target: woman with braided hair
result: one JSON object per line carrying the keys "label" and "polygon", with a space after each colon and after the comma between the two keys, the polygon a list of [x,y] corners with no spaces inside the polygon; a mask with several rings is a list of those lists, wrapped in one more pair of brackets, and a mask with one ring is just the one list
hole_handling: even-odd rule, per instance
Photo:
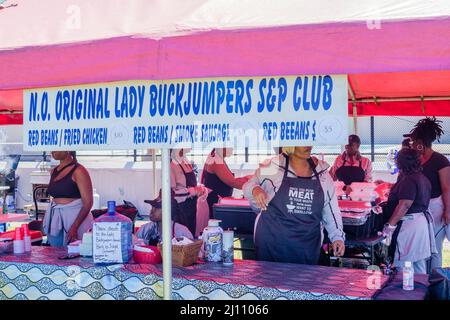
{"label": "woman with braided hair", "polygon": [[450,162],[445,156],[433,150],[432,144],[435,140],[439,140],[444,133],[441,125],[442,121],[438,120],[434,117],[427,117],[418,122],[409,134],[403,135],[410,138],[412,148],[418,151],[421,156],[421,162],[423,169],[423,174],[430,180],[432,187],[431,198],[429,208],[434,220],[434,229],[436,242],[437,254],[432,255],[431,262],[431,270],[435,268],[442,267],[442,250],[443,242],[446,236],[450,240]]}

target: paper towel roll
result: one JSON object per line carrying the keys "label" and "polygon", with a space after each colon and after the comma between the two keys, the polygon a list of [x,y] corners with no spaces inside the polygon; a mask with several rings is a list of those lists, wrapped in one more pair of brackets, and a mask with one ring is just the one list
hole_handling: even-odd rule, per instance
{"label": "paper towel roll", "polygon": [[223,241],[222,252],[223,264],[226,265],[231,265],[233,264],[234,256],[234,232],[229,230],[223,232]]}
{"label": "paper towel roll", "polygon": [[223,232],[223,247],[224,249],[228,249],[233,247],[234,239],[234,231],[228,230]]}

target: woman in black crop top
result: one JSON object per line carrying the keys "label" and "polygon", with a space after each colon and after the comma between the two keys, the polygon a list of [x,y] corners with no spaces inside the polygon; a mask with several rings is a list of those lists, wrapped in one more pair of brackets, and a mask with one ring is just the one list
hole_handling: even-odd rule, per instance
{"label": "woman in black crop top", "polygon": [[434,220],[434,228],[436,243],[438,254],[432,256],[431,263],[431,268],[442,267],[442,248],[445,237],[450,240],[450,162],[445,156],[433,150],[432,143],[440,138],[444,133],[441,125],[442,121],[437,120],[435,117],[429,118],[421,119],[409,134],[403,135],[409,137],[412,141],[412,147],[420,153],[423,172],[430,182],[432,187],[429,209],[433,216]]}
{"label": "woman in black crop top", "polygon": [[52,202],[44,218],[44,231],[46,232],[50,245],[55,246],[64,246],[71,242],[82,238],[83,233],[89,230],[91,227],[93,219],[90,212],[93,202],[93,195],[91,179],[87,170],[76,161],[75,153],[66,151],[53,151],[52,156],[55,160],[59,160],[61,164],[52,170],[50,181],[48,188],[48,192],[52,198]]}
{"label": "woman in black crop top", "polygon": [[213,218],[213,205],[219,201],[219,197],[231,197],[233,193],[233,188],[242,189],[242,186],[249,180],[250,176],[236,178],[227,165],[225,159],[226,157],[230,157],[233,153],[233,148],[218,148],[212,150],[207,159],[203,169],[201,180],[204,186],[212,190],[209,194],[207,200],[210,212],[209,213],[211,218]]}

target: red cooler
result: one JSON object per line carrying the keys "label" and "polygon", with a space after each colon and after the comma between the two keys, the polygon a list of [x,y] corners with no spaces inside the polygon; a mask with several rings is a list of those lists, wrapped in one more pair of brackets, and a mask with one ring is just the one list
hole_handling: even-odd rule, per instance
{"label": "red cooler", "polygon": [[[32,244],[38,244],[42,241],[43,237],[42,233],[40,231],[30,230],[29,229]],[[0,239],[9,239],[14,240],[15,234],[15,230],[10,231],[1,233],[0,234]]]}

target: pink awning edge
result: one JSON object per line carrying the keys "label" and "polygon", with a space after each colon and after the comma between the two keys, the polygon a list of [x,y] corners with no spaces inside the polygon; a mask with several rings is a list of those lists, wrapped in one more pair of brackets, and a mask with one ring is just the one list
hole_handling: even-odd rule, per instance
{"label": "pink awning edge", "polygon": [[124,37],[65,45],[27,48],[0,52],[1,70],[0,89],[44,87],[137,79],[167,79],[209,77],[314,74],[359,74],[363,73],[450,70],[450,17],[441,19],[387,22],[381,24],[381,29],[369,29],[365,23],[345,23],[269,28],[233,31],[212,31],[155,40],[144,38]]}
{"label": "pink awning edge", "polygon": [[1,91],[0,89],[0,125],[22,124],[23,122],[22,109],[23,111],[23,90],[11,90]]}
{"label": "pink awning edge", "polygon": [[0,90],[50,87],[127,80],[152,79],[158,76],[158,45],[156,40],[122,37],[111,39],[65,45],[26,48],[0,52],[0,60],[2,65],[0,81]]}
{"label": "pink awning edge", "polygon": [[0,91],[0,112],[7,111],[22,111],[23,107],[23,90],[6,90],[4,91]]}
{"label": "pink awning edge", "polygon": [[402,72],[367,74],[353,74],[349,75],[349,80],[356,98],[394,98],[417,97],[450,97],[450,70],[440,70],[438,71]]}
{"label": "pink awning edge", "polygon": [[[376,103],[372,102],[359,102],[356,104],[357,110],[357,116],[418,116],[422,117],[426,116],[449,117],[450,115],[450,100],[435,100],[431,101],[426,101],[423,103],[420,101],[405,101],[383,102]],[[348,112],[349,116],[353,116],[353,103],[348,103]]]}

